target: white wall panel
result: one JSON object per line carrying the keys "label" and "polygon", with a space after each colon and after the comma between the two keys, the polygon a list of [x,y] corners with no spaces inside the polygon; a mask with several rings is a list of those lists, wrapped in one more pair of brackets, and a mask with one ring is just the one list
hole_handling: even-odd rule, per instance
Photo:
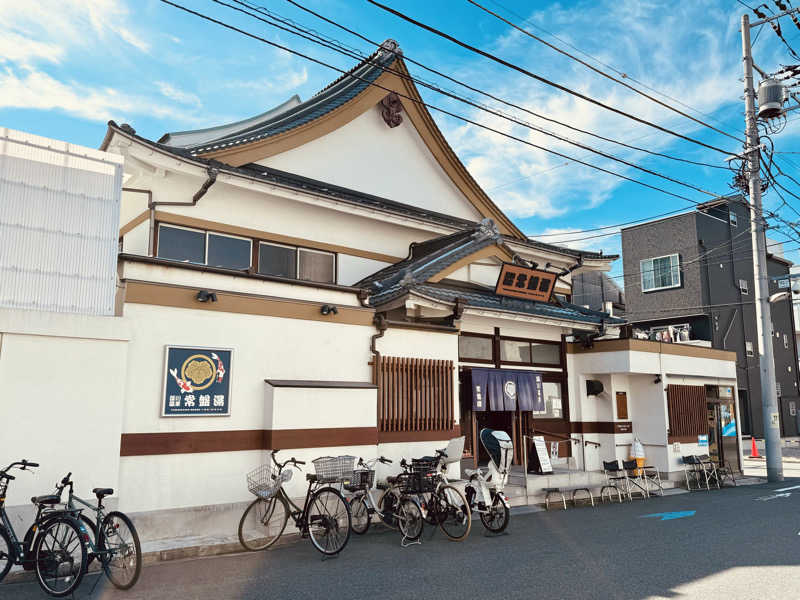
{"label": "white wall panel", "polygon": [[122,174],[122,157],[3,128],[0,132],[0,307],[18,308],[99,315],[112,315],[114,310],[116,262]]}

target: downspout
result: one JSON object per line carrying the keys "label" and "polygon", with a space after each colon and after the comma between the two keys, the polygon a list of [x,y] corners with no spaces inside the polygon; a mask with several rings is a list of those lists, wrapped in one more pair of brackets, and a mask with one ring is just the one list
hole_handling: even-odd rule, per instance
{"label": "downspout", "polygon": [[385,316],[383,315],[376,315],[374,319],[373,323],[379,333],[371,335],[370,350],[373,355],[373,384],[378,384],[378,377],[381,359],[381,353],[377,350],[376,345],[377,339],[383,337],[388,327]]}
{"label": "downspout", "polygon": [[206,171],[207,173],[207,178],[195,194],[194,194],[190,203],[182,202],[158,202],[152,201],[152,193],[150,193],[150,198],[148,202],[148,207],[150,211],[149,220],[149,231],[148,252],[150,257],[154,256],[155,216],[155,210],[157,206],[196,206],[197,202],[204,196],[216,181],[219,171],[218,167],[209,166]]}

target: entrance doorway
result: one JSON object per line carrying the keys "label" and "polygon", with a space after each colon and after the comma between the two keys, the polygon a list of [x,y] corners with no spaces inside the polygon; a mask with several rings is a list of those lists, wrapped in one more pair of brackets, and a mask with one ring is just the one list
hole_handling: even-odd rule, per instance
{"label": "entrance doorway", "polygon": [[708,420],[708,452],[712,459],[721,464],[727,461],[733,470],[742,471],[739,462],[739,457],[734,404],[730,402],[707,402]]}

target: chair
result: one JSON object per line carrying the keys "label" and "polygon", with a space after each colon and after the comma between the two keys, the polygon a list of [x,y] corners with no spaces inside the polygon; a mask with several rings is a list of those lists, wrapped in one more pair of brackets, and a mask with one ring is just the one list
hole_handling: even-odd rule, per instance
{"label": "chair", "polygon": [[640,476],[642,479],[649,495],[651,490],[659,496],[664,496],[663,488],[659,472],[655,467],[649,466],[644,466],[640,468]]}
{"label": "chair", "polygon": [[632,501],[632,494],[636,492],[640,493],[643,499],[649,497],[649,492],[645,481],[642,476],[641,471],[635,458],[627,461],[623,460],[622,463],[625,476],[628,496]]}
{"label": "chair", "polygon": [[699,459],[693,455],[687,455],[682,457],[682,461],[684,466],[684,470],[686,481],[688,491],[699,490],[705,485],[706,489],[709,489],[707,477],[705,471],[700,464]]}
{"label": "chair", "polygon": [[606,484],[602,486],[600,495],[601,501],[605,501],[605,494],[608,490],[608,495],[609,501],[613,501],[612,491],[617,491],[619,501],[621,504],[623,492],[620,485],[627,490],[626,478],[624,473],[620,468],[618,459],[613,461],[603,461],[604,473],[606,480]]}
{"label": "chair", "polygon": [[698,455],[697,458],[701,467],[705,473],[707,484],[709,490],[712,483],[720,490],[720,484],[719,475],[716,467],[716,463],[712,460],[709,455]]}
{"label": "chair", "polygon": [[724,481],[729,478],[734,487],[737,485],[733,469],[728,461],[720,461],[716,463],[716,470],[719,477],[719,482],[721,486],[724,486]]}

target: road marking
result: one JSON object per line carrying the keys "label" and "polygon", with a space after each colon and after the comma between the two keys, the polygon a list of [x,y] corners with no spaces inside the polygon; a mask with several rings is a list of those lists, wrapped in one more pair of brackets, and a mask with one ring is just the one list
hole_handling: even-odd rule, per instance
{"label": "road marking", "polygon": [[800,489],[800,485],[795,485],[797,486],[788,487],[775,490],[775,492],[783,492],[791,490]]}
{"label": "road marking", "polygon": [[769,496],[765,496],[754,499],[757,501],[766,501],[773,500],[779,498],[785,497],[789,497],[791,496],[791,492],[787,492],[783,493],[780,493]]}
{"label": "road marking", "polygon": [[682,511],[672,512],[656,513],[643,516],[639,518],[661,517],[659,520],[663,521],[677,519],[694,516],[696,511],[693,510],[689,511]]}

